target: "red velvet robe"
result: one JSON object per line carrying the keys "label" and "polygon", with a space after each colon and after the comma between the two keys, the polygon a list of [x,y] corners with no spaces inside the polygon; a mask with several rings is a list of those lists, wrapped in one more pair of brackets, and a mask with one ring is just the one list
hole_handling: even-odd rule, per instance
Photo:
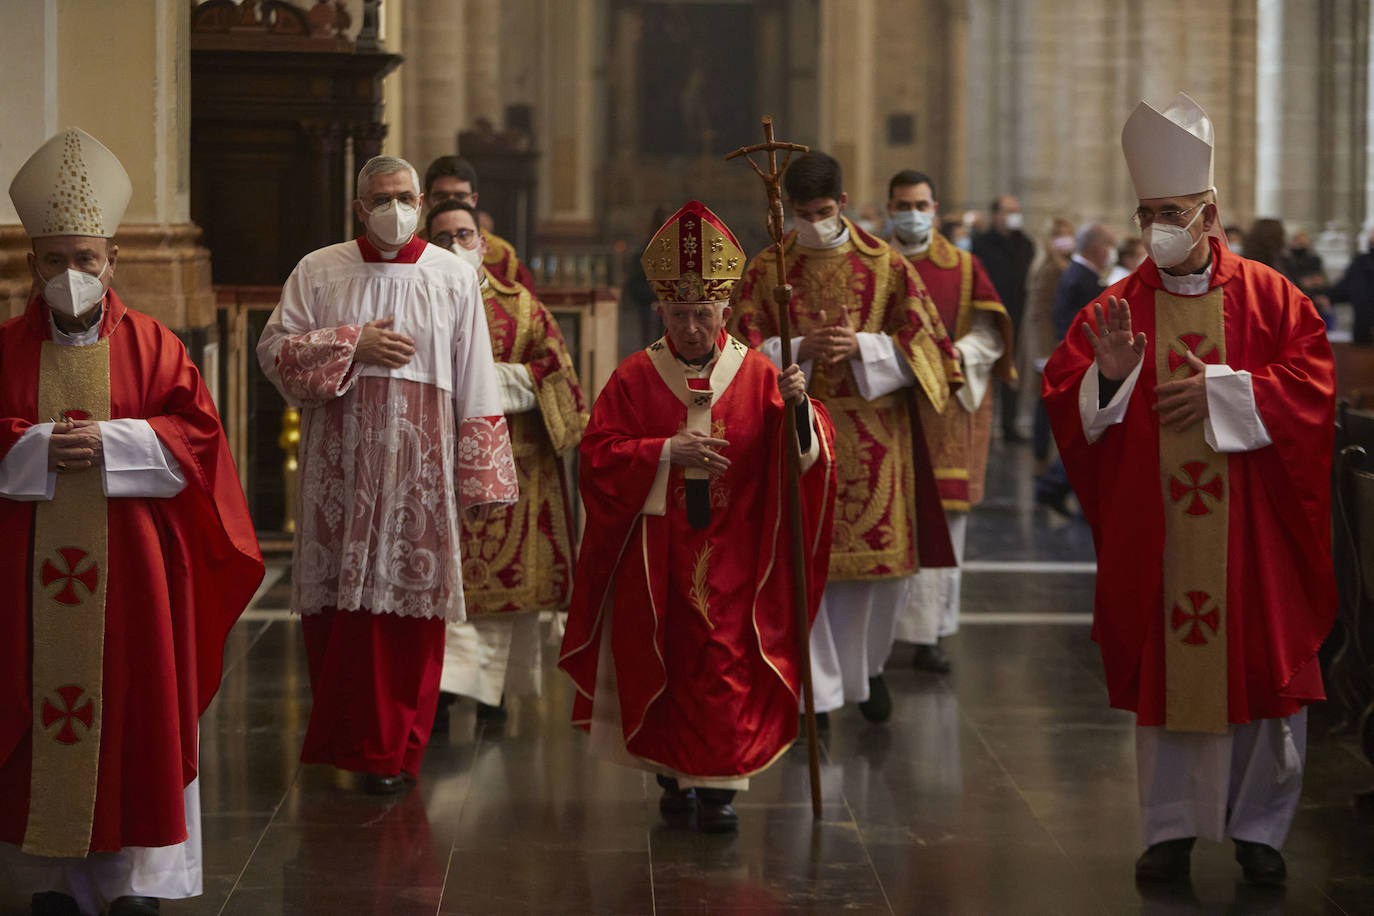
{"label": "red velvet robe", "polygon": [[[118,498],[109,500],[102,733],[91,852],[118,850],[124,846],[167,846],[187,839],[182,790],[196,776],[198,719],[219,687],[225,637],[262,579],[263,565],[254,530],[216,409],[181,341],[155,320],[127,309],[113,291],[109,292],[99,337],[110,339],[110,418],[147,418],[161,442],[176,459],[188,485],[171,499]],[[30,578],[29,540],[35,504],[0,498],[0,640],[0,842],[22,843],[28,818],[31,761]],[[41,418],[36,415],[40,343],[50,337],[47,306],[35,297],[24,314],[0,326],[0,458]]]}
{"label": "red velvet robe", "polygon": [[[595,404],[582,444],[580,485],[587,517],[559,664],[576,682],[573,724],[589,730],[604,613],[612,610],[611,640],[626,747],[631,754],[680,774],[719,778],[746,776],[769,765],[796,737],[799,688],[797,629],[791,568],[790,514],[785,505],[782,401],[777,389],[777,370],[768,359],[722,334],[722,342],[743,357],[738,373],[711,407],[712,436],[727,439],[731,469],[710,484],[710,526],[698,531],[686,521],[683,468],[671,466],[665,515],[642,515],[657,472],[663,443],[683,427],[688,409],[666,385],[646,350],[631,356],[617,368]],[[802,477],[803,523],[809,555],[809,614],[814,617],[827,577],[835,483],[831,444],[833,429],[822,404],[811,402],[821,420],[821,456]]]}
{"label": "red velvet robe", "polygon": [[[1241,258],[1212,238],[1212,288],[1222,286],[1226,361],[1232,369],[1251,371],[1256,407],[1274,443],[1268,447],[1229,455],[1227,578],[1228,717],[1231,724],[1287,715],[1324,696],[1316,652],[1335,619],[1336,597],[1330,550],[1330,467],[1333,444],[1334,365],[1324,326],[1308,298],[1273,269]],[[1157,268],[1150,259],[1097,300],[1104,307],[1109,294],[1129,301],[1134,329],[1148,336],[1144,362],[1123,422],[1108,428],[1094,445],[1085,440],[1077,401],[1080,384],[1095,356],[1080,327],[1092,310],[1091,304],[1078,315],[1066,340],[1055,350],[1044,372],[1043,394],[1064,463],[1094,535],[1098,564],[1093,636],[1101,649],[1112,706],[1136,711],[1139,725],[1163,725],[1165,705],[1162,567],[1167,550],[1155,396],[1155,292],[1162,287]]]}

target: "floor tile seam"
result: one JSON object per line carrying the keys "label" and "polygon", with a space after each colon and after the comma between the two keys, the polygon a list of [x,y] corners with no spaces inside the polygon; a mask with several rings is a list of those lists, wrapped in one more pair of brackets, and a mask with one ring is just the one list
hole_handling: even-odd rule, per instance
{"label": "floor tile seam", "polygon": [[648,859],[648,871],[650,892],[651,912],[651,916],[656,916],[657,912],[656,885],[654,877],[654,865],[652,839],[652,829],[646,829],[644,833],[645,837],[645,843]]}
{"label": "floor tile seam", "polygon": [[287,796],[299,778],[302,768],[298,761],[294,771],[281,797],[259,835],[258,840],[242,865],[226,898],[219,911],[219,916],[223,916],[234,894],[239,888],[247,871],[253,860],[261,848],[267,834],[285,802]]}
{"label": "floor tile seam", "polygon": [[[840,791],[840,795],[851,820],[856,826],[856,837],[863,852],[871,872],[878,886],[889,913],[895,916],[896,911],[871,853],[863,831],[858,822],[857,815],[844,792]],[[813,829],[817,826],[813,823]]]}
{"label": "floor tile seam", "polygon": [[221,683],[231,675],[248,657],[253,649],[271,627],[273,621],[262,621],[263,624],[250,639],[248,645],[244,647],[243,651],[225,664],[221,673]]}

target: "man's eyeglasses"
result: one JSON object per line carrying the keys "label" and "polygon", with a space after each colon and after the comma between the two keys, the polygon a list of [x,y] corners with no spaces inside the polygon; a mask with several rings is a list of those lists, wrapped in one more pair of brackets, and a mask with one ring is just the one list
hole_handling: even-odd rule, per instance
{"label": "man's eyeglasses", "polygon": [[368,210],[374,210],[385,206],[393,199],[404,205],[414,208],[418,203],[418,196],[408,191],[393,195],[379,193],[371,196],[367,201]]}
{"label": "man's eyeglasses", "polygon": [[455,240],[464,247],[468,247],[473,238],[477,236],[478,230],[467,228],[461,228],[453,232],[441,232],[430,238],[432,243],[444,248],[451,248]]}
{"label": "man's eyeglasses", "polygon": [[462,203],[470,203],[471,194],[467,191],[448,192],[446,191],[431,191],[429,197],[434,204],[440,203],[448,200],[452,200]]}
{"label": "man's eyeglasses", "polygon": [[1202,201],[1187,209],[1167,208],[1155,211],[1147,207],[1138,207],[1132,215],[1131,220],[1139,230],[1157,221],[1166,225],[1186,226],[1188,214],[1207,203],[1207,201]]}

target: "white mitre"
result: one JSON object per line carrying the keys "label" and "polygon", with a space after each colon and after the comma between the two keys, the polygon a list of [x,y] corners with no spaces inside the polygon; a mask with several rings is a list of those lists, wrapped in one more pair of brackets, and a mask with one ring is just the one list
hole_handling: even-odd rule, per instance
{"label": "white mitre", "polygon": [[1128,119],[1122,131],[1121,143],[1138,200],[1192,195],[1214,189],[1213,172],[1214,129],[1205,111],[1187,94],[1179,92],[1169,107],[1161,113],[1142,100]]}
{"label": "white mitre", "polygon": [[110,238],[114,236],[132,195],[132,186],[128,174],[113,153],[97,140],[79,128],[71,128],[50,138],[22,166],[10,184],[9,195],[27,234],[32,238],[73,235]]}

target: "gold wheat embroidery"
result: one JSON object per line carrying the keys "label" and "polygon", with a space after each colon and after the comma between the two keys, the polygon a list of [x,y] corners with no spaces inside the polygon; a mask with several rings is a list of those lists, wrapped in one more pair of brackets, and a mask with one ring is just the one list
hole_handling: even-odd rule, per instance
{"label": "gold wheat embroidery", "polygon": [[710,630],[715,628],[709,616],[709,595],[708,570],[711,547],[709,543],[702,546],[695,559],[692,577],[692,586],[690,595],[693,606],[702,617]]}

